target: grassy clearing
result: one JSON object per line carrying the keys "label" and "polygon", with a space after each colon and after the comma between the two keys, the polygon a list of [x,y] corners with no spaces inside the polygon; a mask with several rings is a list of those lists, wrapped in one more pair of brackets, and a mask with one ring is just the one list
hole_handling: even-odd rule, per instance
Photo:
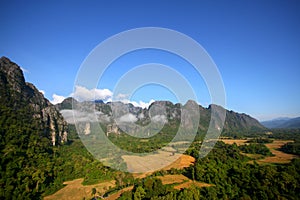
{"label": "grassy clearing", "polygon": [[175,189],[179,190],[185,188],[190,188],[191,186],[202,187],[209,187],[213,186],[212,184],[197,182],[198,181],[194,181],[188,180],[190,181],[174,186],[174,190]]}
{"label": "grassy clearing", "polygon": [[[191,156],[182,154],[181,156],[177,156],[181,154],[175,154],[175,156],[179,157],[175,161],[168,165],[159,169],[165,170],[169,170],[173,168],[178,169],[182,169],[188,167],[193,164],[194,164],[195,160],[196,159]],[[132,167],[129,169],[139,169],[139,167],[143,167],[143,165],[134,165],[135,160],[129,158],[135,158],[132,156],[128,157],[125,157],[126,161],[128,167]],[[153,170],[148,172],[142,173],[135,173],[132,175],[136,178],[144,178],[147,176],[151,175],[154,171]],[[153,166],[154,167],[159,163],[155,163]],[[172,154],[168,153],[169,156],[172,156]],[[149,162],[146,158],[145,161],[145,162]],[[157,160],[157,162],[161,161],[159,160]],[[162,162],[165,163],[166,161]]]}
{"label": "grassy clearing", "polygon": [[299,156],[291,154],[288,154],[281,151],[277,150],[278,149],[284,145],[289,142],[294,142],[291,140],[274,140],[273,143],[271,143],[265,144],[275,156],[267,157],[266,157],[263,159],[257,160],[257,162],[261,164],[266,163],[288,163],[293,159],[299,157]]}
{"label": "grassy clearing", "polygon": [[247,144],[247,141],[249,140],[245,139],[222,139],[219,141],[225,142],[223,143],[228,144],[232,145],[232,144],[236,143],[238,146]]}
{"label": "grassy clearing", "polygon": [[124,188],[113,194],[105,198],[107,200],[115,200],[119,198],[122,194],[123,193],[127,191],[129,191],[133,189],[133,186],[129,186],[131,187]]}
{"label": "grassy clearing", "polygon": [[163,151],[158,151],[158,154],[154,154],[146,156],[122,156],[123,160],[126,162],[128,171],[135,173],[143,172],[147,173],[148,172],[152,172],[163,169],[166,170],[173,168],[181,169],[189,166],[194,163],[195,159],[191,156],[174,153]]}
{"label": "grassy clearing", "polygon": [[188,188],[192,186],[201,187],[207,187],[214,186],[211,184],[203,183],[195,181],[190,180],[190,179],[185,176],[181,174],[179,175],[172,175],[158,176],[157,178],[161,179],[163,184],[165,185],[174,184],[174,189],[178,189],[179,190],[184,188]]}
{"label": "grassy clearing", "polygon": [[160,176],[156,177],[159,178],[162,182],[165,185],[177,183],[182,183],[190,180],[185,176],[181,174],[177,175],[170,175]]}
{"label": "grassy clearing", "polygon": [[[288,163],[293,159],[299,157],[299,156],[291,154],[288,154],[281,151],[277,150],[278,149],[284,145],[289,142],[293,142],[293,140],[275,140],[271,143],[266,143],[265,146],[270,149],[271,153],[275,155],[273,156],[263,157],[262,159],[261,155],[253,154],[249,154],[241,153],[251,158],[255,159],[257,163],[261,164],[270,163]],[[232,145],[232,144],[236,143],[238,146],[248,144],[246,139],[241,139],[236,140],[232,139],[221,139],[224,143]],[[251,163],[253,163],[253,161],[248,162]]]}
{"label": "grassy clearing", "polygon": [[89,199],[93,197],[92,192],[92,188],[96,188],[97,192],[97,193],[104,194],[105,191],[110,187],[114,187],[115,185],[115,181],[109,181],[92,185],[82,185],[83,179],[83,178],[79,179],[76,179],[71,181],[63,182],[66,186],[60,190],[53,194],[45,197],[44,200],[55,200],[59,199],[70,200],[81,200],[84,198]]}

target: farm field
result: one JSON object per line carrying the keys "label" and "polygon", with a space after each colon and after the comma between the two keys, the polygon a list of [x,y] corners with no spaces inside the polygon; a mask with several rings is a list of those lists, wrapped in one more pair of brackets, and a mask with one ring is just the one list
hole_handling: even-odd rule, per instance
{"label": "farm field", "polygon": [[115,200],[119,198],[122,194],[123,193],[127,191],[129,191],[133,189],[133,186],[129,186],[131,187],[124,188],[113,194],[105,198],[107,200]]}
{"label": "farm field", "polygon": [[84,198],[88,197],[92,198],[93,197],[92,192],[92,188],[96,188],[97,192],[104,193],[109,187],[113,187],[115,186],[115,182],[114,180],[97,184],[91,185],[82,185],[83,179],[84,178],[79,178],[81,179],[76,179],[71,181],[63,182],[66,186],[55,193],[51,195],[44,197],[44,200],[55,200],[59,199],[70,200],[81,200]]}
{"label": "farm field", "polygon": [[287,143],[292,142],[294,142],[291,140],[274,140],[273,143],[269,143],[265,144],[275,156],[268,157],[258,160],[257,162],[262,164],[263,163],[288,163],[293,159],[299,157],[299,156],[291,154],[288,154],[278,150],[277,149],[281,147]]}
{"label": "farm field", "polygon": [[172,168],[182,169],[182,168],[190,166],[195,160],[196,159],[190,156],[174,153],[172,153],[168,151],[164,151],[160,150],[158,154],[154,154],[146,156],[122,156],[122,159],[126,162],[128,171],[133,173],[148,172],[153,172],[161,169],[168,170]]}
{"label": "farm field", "polygon": [[239,146],[241,145],[245,145],[248,140],[246,139],[221,139],[220,141],[224,142],[226,144],[230,144],[231,145],[235,143]]}
{"label": "farm field", "polygon": [[158,176],[157,178],[161,179],[161,180],[164,185],[175,184],[174,187],[174,189],[178,189],[179,190],[183,188],[188,188],[194,185],[197,187],[207,187],[214,186],[211,184],[203,183],[195,181],[190,180],[190,179],[185,176],[181,174],[179,175],[172,175]]}
{"label": "farm field", "polygon": [[[146,162],[149,169],[152,167],[158,169],[169,170],[173,168],[182,169],[194,164],[195,160],[192,156],[182,154],[172,153],[171,149],[163,149],[157,154],[146,156],[124,156],[122,157],[127,164],[129,170],[134,171],[138,171],[144,168]],[[44,200],[63,199],[80,199],[92,197],[91,189],[96,187],[97,193],[104,194],[107,189],[115,186],[115,181],[110,181],[92,185],[88,185],[86,186],[81,184],[84,179],[76,179],[72,181],[65,182],[66,186],[52,195],[45,197]],[[299,156],[284,153],[278,150],[277,149],[289,142],[294,142],[291,140],[274,140],[273,143],[269,143],[265,144],[275,156],[264,157],[258,154],[254,154],[242,153],[242,154],[255,159],[257,163],[261,164],[272,163],[287,163]],[[173,184],[173,189],[179,190],[193,186],[200,187],[209,187],[214,185],[202,182],[194,181],[181,174],[175,175],[156,176],[161,180],[164,185],[169,185]],[[114,200],[119,198],[123,192],[133,190],[133,185],[122,189],[104,199]],[[241,139],[235,140],[229,139],[222,139],[223,142],[227,144],[232,144],[236,143],[238,146],[247,144],[247,139]],[[134,178],[144,178],[153,173],[153,171],[142,173],[135,173]],[[164,165],[168,162],[172,163],[164,167]],[[171,158],[169,159],[163,160],[166,158]],[[254,162],[252,160],[248,163]],[[175,158],[176,160],[172,162]]]}
{"label": "farm field", "polygon": [[[294,141],[292,140],[275,140],[271,143],[266,143],[265,146],[270,149],[271,153],[275,155],[273,156],[269,156],[261,159],[261,157],[260,155],[252,154],[243,154],[249,157],[256,159],[257,163],[261,164],[268,163],[288,163],[293,159],[299,157],[299,156],[291,154],[288,154],[281,151],[277,150],[278,149],[287,143],[292,142]],[[238,146],[247,144],[247,140],[245,139],[236,139],[238,140],[232,139],[224,139],[220,140],[227,144],[232,144],[236,143]],[[252,163],[252,162],[253,161],[249,162]]]}

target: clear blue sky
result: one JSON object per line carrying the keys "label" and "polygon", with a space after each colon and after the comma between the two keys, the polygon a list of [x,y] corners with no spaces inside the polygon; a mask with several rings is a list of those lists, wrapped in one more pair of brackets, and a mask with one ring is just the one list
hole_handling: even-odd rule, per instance
{"label": "clear blue sky", "polygon": [[[238,1],[116,1],[35,1],[1,1],[0,24],[0,56],[6,56],[27,70],[25,74],[26,80],[35,84],[40,90],[44,90],[47,98],[52,99],[53,94],[67,96],[72,93],[74,81],[78,70],[82,62],[92,49],[102,41],[115,34],[129,29],[148,26],[170,28],[181,32],[193,38],[203,46],[214,60],[222,76],[227,96],[227,109],[249,114],[261,120],[284,116],[300,116],[300,1],[294,0],[270,1],[256,1],[250,0]],[[151,97],[174,100],[169,91],[154,86],[145,88],[134,95],[135,100],[149,101]],[[193,80],[192,71],[186,71],[187,79],[191,79],[195,87],[205,88],[201,80]],[[203,104],[209,103],[208,93],[205,91],[199,95],[199,102]],[[151,61],[151,57],[161,59],[151,52],[140,61]],[[112,90],[111,81],[99,86]],[[160,55],[165,62],[169,55]],[[121,73],[116,69],[110,73]],[[158,95],[154,91],[163,93]]]}

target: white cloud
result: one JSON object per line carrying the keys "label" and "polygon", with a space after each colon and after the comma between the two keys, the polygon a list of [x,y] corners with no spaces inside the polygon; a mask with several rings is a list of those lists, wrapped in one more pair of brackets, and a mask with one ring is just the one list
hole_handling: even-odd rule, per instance
{"label": "white cloud", "polygon": [[123,100],[127,98],[128,98],[129,95],[127,94],[119,93],[116,97],[117,100]]}
{"label": "white cloud", "polygon": [[90,90],[82,86],[75,86],[75,92],[70,96],[72,96],[79,101],[88,101],[97,100],[101,100],[105,101],[110,100],[113,94],[109,89],[96,89],[98,88],[90,89]]}
{"label": "white cloud", "polygon": [[131,101],[127,99],[122,99],[124,100],[120,100],[121,102],[126,104],[130,103],[134,105],[136,107],[147,108],[154,102],[156,101],[152,99],[148,102],[149,103],[141,101],[137,102],[135,101]]}
{"label": "white cloud", "polygon": [[145,117],[143,113],[140,113],[138,116],[139,119],[143,119]]}
{"label": "white cloud", "polygon": [[159,123],[163,123],[167,122],[167,119],[165,115],[156,115],[152,117],[151,116],[151,121],[152,121],[156,123],[161,122]]}
{"label": "white cloud", "polygon": [[43,90],[39,90],[39,92],[43,94],[45,97],[45,91]]}
{"label": "white cloud", "polygon": [[21,66],[21,70],[25,73],[29,73],[30,72],[26,69],[22,67]]}
{"label": "white cloud", "polygon": [[104,122],[108,122],[110,121],[110,117],[100,112],[85,112],[77,110],[72,110],[64,109],[66,110],[61,110],[60,112],[63,116],[66,121],[70,124],[75,124],[75,120],[77,122],[99,122],[97,121]]}
{"label": "white cloud", "polygon": [[133,123],[137,121],[137,117],[134,115],[130,113],[129,113],[127,114],[126,114],[120,117],[117,121],[122,123],[122,122],[126,123],[127,122],[128,123],[129,122]]}
{"label": "white cloud", "polygon": [[56,104],[60,103],[66,98],[64,96],[56,95],[58,94],[53,94],[52,96],[53,100],[50,101],[51,103],[55,105]]}

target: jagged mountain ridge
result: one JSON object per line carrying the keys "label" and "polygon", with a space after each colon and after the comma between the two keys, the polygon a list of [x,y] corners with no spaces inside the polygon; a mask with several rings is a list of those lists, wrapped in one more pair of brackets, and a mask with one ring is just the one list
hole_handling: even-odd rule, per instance
{"label": "jagged mountain ridge", "polygon": [[5,57],[0,57],[0,97],[1,103],[0,103],[3,108],[8,108],[12,109],[17,113],[25,108],[25,107],[30,109],[30,116],[26,117],[32,117],[37,123],[40,129],[44,131],[44,135],[48,137],[51,141],[53,146],[67,141],[67,124],[62,115],[58,111],[43,95],[33,84],[26,82],[22,71],[20,67],[15,63],[11,61]]}
{"label": "jagged mountain ridge", "polygon": [[[150,114],[154,120],[167,121],[168,126],[174,124],[180,120],[181,114],[181,107],[185,106],[178,103],[174,104],[168,101],[156,101],[151,104],[148,109],[139,107],[136,107],[131,104],[125,104],[121,102],[110,102],[106,103],[102,102],[79,102],[71,97],[69,97],[61,103],[56,105],[65,118],[69,123],[73,123],[73,115],[71,114],[72,104],[73,103],[75,108],[79,108],[81,104],[82,105],[90,104],[95,106],[95,110],[99,111],[98,116],[99,121],[105,124],[109,124],[111,126],[114,122],[114,120],[119,120],[117,121],[125,120],[125,117],[129,118],[135,123],[142,125],[147,125],[150,121]],[[237,113],[233,111],[226,110],[226,117],[224,125],[224,132],[240,132],[252,130],[262,130],[266,128],[263,125],[259,123],[259,121],[246,114]],[[210,120],[211,116],[211,106],[205,108],[199,105],[200,117],[200,121],[198,131],[206,131],[209,125]],[[163,106],[166,108],[165,113],[158,113],[162,111],[155,111],[154,106]],[[123,112],[123,108],[127,108],[130,113]]]}

